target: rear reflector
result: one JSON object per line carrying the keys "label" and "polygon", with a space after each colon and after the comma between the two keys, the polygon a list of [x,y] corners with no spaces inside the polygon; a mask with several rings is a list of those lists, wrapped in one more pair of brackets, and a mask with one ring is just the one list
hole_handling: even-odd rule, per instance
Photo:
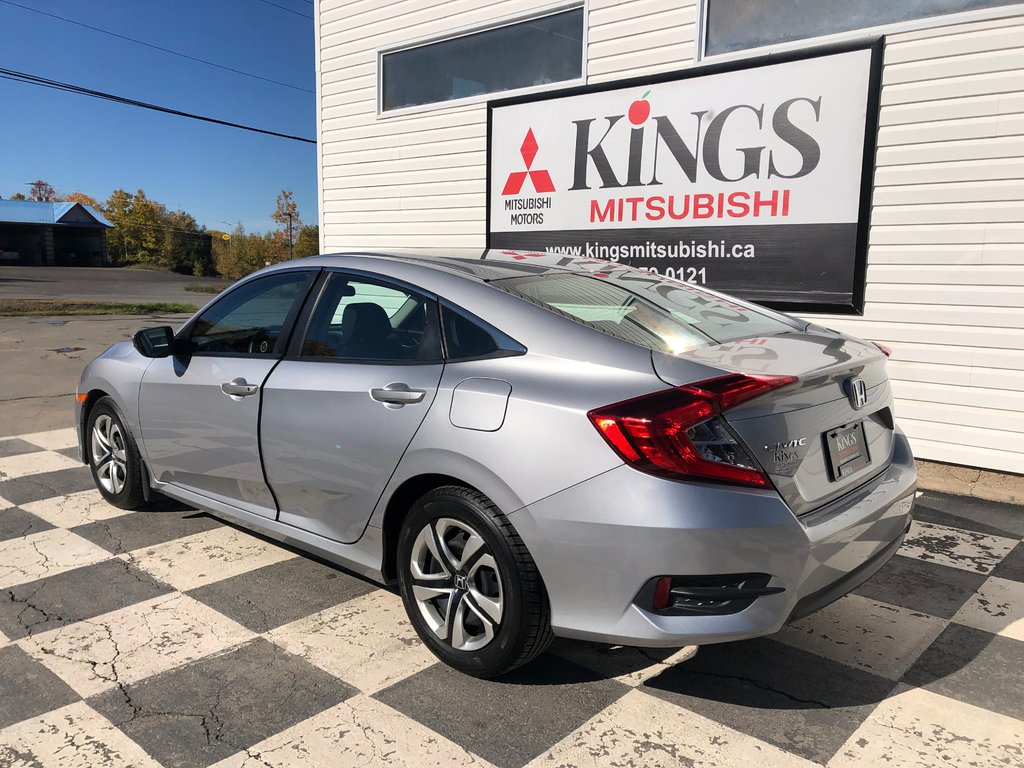
{"label": "rear reflector", "polygon": [[767,476],[720,416],[725,411],[753,398],[796,381],[796,377],[784,377],[732,374],[725,376],[624,401],[590,411],[588,417],[612,448],[630,465],[647,473],[677,479],[691,479],[765,488],[771,486]]}

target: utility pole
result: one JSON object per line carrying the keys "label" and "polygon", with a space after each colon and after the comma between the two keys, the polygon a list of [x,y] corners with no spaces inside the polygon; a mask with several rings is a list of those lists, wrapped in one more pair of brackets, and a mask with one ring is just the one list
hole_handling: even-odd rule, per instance
{"label": "utility pole", "polygon": [[289,248],[289,260],[293,259],[293,232],[292,223],[294,214],[290,211],[287,212],[288,220],[288,226]]}

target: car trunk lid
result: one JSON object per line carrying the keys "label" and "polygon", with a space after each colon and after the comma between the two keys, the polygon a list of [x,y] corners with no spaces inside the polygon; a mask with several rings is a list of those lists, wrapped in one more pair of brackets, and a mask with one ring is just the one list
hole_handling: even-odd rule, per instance
{"label": "car trunk lid", "polygon": [[693,382],[695,362],[710,376],[732,373],[798,377],[794,383],[743,403],[724,414],[726,421],[755,457],[791,508],[798,515],[806,514],[850,491],[886,468],[891,461],[894,429],[891,392],[885,368],[885,356],[876,346],[821,327],[809,326],[803,330],[709,345],[677,356],[654,351],[653,362],[658,376],[676,387]]}

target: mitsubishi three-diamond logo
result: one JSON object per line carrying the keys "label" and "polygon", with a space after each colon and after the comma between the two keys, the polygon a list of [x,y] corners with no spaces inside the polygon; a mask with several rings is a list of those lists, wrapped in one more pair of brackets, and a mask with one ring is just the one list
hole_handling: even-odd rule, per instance
{"label": "mitsubishi three-diamond logo", "polygon": [[519,151],[526,166],[526,171],[518,171],[510,173],[502,191],[502,196],[519,195],[528,176],[537,194],[554,192],[555,188],[548,171],[531,169],[538,150],[538,145],[531,127],[527,132]]}

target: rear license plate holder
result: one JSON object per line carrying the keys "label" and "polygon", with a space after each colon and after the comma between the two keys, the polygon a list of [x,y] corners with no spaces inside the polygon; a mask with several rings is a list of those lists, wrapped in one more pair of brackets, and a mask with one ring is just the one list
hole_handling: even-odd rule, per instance
{"label": "rear license plate holder", "polygon": [[831,429],[824,433],[826,449],[832,481],[838,481],[851,475],[869,465],[870,459],[862,420]]}

